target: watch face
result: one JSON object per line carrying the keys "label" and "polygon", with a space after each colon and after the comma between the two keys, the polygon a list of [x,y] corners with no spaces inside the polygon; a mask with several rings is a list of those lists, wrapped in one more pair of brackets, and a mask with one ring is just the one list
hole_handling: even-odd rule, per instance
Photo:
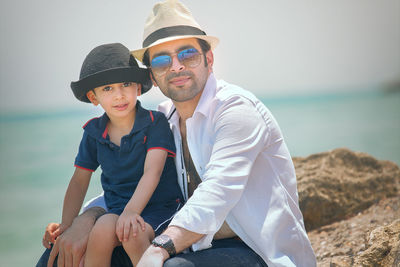
{"label": "watch face", "polygon": [[156,237],[156,242],[162,244],[168,243],[167,242],[171,239],[167,236],[165,235],[159,235],[161,236]]}

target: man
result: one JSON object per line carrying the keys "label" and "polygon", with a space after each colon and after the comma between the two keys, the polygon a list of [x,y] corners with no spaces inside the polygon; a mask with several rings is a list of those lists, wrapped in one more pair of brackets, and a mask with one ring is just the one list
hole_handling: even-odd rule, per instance
{"label": "man", "polygon": [[[213,72],[213,48],[218,44],[218,39],[205,34],[185,6],[175,0],[168,0],[155,5],[145,25],[143,48],[132,52],[134,56],[150,68],[153,82],[170,100],[160,105],[160,110],[165,113],[171,125],[177,149],[176,162],[181,189],[187,201],[183,208],[179,211],[163,234],[155,238],[140,260],[138,266],[250,266],[316,266],[316,260],[305,230],[302,215],[299,208],[294,167],[277,123],[267,108],[252,94],[236,86],[215,79]],[[84,251],[87,230],[98,215],[95,207],[77,218],[77,224],[72,226],[71,234],[67,233],[55,242],[49,261],[49,267],[59,251],[58,266],[74,266],[70,262],[77,264]],[[87,227],[80,231],[81,238],[76,243],[73,230],[78,231],[78,223]],[[125,257],[121,251],[117,252],[114,258]]]}

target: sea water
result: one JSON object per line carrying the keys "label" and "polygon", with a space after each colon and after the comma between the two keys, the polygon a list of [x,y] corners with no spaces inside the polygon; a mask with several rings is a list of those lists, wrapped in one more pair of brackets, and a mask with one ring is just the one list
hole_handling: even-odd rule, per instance
{"label": "sea water", "polygon": [[[74,170],[73,164],[82,134],[82,126],[89,118],[101,114],[92,110],[58,109],[44,112],[2,113],[0,119],[0,266],[34,266],[44,249],[40,243],[47,222],[60,222],[63,198],[70,178]],[[303,156],[340,147],[346,147],[356,151],[366,152],[381,160],[390,160],[400,165],[400,93],[386,94],[378,90],[374,91],[298,96],[294,97],[268,97],[260,98],[272,112],[280,126],[292,156]],[[100,174],[97,170],[92,179],[86,199],[101,193]],[[142,103],[145,107],[154,109],[157,103]]]}

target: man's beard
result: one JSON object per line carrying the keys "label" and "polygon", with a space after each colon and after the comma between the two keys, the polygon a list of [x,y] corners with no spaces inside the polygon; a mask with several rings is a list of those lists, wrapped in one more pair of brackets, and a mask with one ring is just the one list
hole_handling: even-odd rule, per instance
{"label": "man's beard", "polygon": [[[203,88],[199,88],[199,84],[198,84],[197,80],[194,79],[195,75],[192,72],[188,71],[182,71],[184,72],[176,73],[172,73],[168,74],[165,78],[167,88],[163,88],[166,90],[161,90],[164,94],[165,95],[172,100],[178,102],[184,102],[192,99],[201,92]],[[181,76],[185,76],[189,77],[192,82],[192,84],[187,88],[182,88],[186,85],[180,86],[174,86],[170,84],[169,83],[170,80],[174,78],[181,77]]]}

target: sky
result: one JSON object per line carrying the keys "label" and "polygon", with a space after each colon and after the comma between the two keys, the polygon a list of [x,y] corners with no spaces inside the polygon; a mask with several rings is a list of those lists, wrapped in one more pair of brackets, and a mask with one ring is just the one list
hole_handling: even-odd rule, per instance
{"label": "sky", "polygon": [[[206,33],[220,38],[220,43],[214,52],[214,70],[216,77],[238,85],[260,96],[295,95],[313,92],[321,93],[344,90],[366,90],[400,80],[400,0],[299,0],[295,1],[281,0],[251,0],[247,1],[225,0],[183,0]],[[71,81],[77,80],[83,60],[90,50],[101,44],[119,42],[132,49],[141,47],[144,22],[157,0],[136,1],[132,0],[68,0],[1,0],[0,7],[1,60],[0,65],[0,110],[27,110],[66,107],[81,107],[86,104],[80,103],[74,98],[69,86]],[[152,101],[161,101],[163,97],[156,87],[143,97]]]}

